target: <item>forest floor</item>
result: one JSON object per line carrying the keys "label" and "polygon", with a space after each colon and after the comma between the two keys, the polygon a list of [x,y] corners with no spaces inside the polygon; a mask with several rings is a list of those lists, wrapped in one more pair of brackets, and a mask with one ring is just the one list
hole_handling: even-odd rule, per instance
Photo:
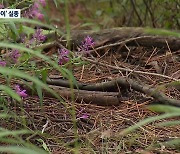
{"label": "forest floor", "polygon": [[[127,90],[121,88],[116,92],[119,92],[120,101],[119,105],[113,106],[99,106],[90,102],[84,102],[83,99],[80,103],[67,98],[66,103],[70,110],[74,106],[76,113],[78,140],[76,140],[74,123],[72,121],[72,116],[69,110],[55,98],[44,97],[43,102],[43,108],[39,102],[39,98],[35,96],[30,96],[24,100],[24,108],[28,122],[27,126],[32,130],[37,131],[42,131],[45,125],[44,137],[36,135],[30,137],[29,140],[36,143],[38,138],[42,138],[45,143],[53,154],[73,153],[72,149],[77,143],[81,154],[92,153],[142,153],[146,154],[157,153],[176,153],[180,152],[179,147],[168,147],[164,144],[159,142],[165,142],[173,139],[180,138],[180,125],[166,127],[162,127],[155,125],[159,122],[164,122],[174,120],[179,120],[179,118],[164,119],[153,122],[141,127],[137,130],[124,136],[121,135],[122,130],[131,126],[146,118],[159,115],[159,114],[151,111],[146,107],[154,101],[151,97],[131,89]],[[115,47],[102,49],[100,55],[93,55],[94,60],[102,63],[145,72],[160,73],[178,79],[180,78],[180,59],[179,61],[180,51],[171,52],[170,50],[164,48],[160,49],[155,47],[150,48],[139,46],[127,46],[122,48],[118,46]],[[78,82],[88,84],[98,83],[110,81],[121,76],[130,78],[141,83],[150,85],[154,87],[166,83],[171,82],[172,81],[161,77],[149,75],[118,71],[111,68],[98,65],[96,64],[88,63],[84,65],[73,67],[73,72],[74,76]],[[172,88],[162,89],[165,94],[171,98],[180,99],[180,92],[178,89],[171,87]],[[49,75],[50,76],[62,77],[56,71],[52,71]],[[12,128],[21,126],[15,121],[12,121]],[[12,107],[12,109],[15,113],[20,114],[20,112],[16,107]],[[77,118],[81,115],[88,115],[88,118]],[[54,47],[45,52],[51,53],[51,50],[58,50]],[[76,19],[70,23],[77,23]],[[53,9],[52,14],[56,14]]]}
{"label": "forest floor", "polygon": [[[43,107],[41,107],[38,96],[28,97],[25,101],[25,106],[24,106],[29,128],[36,131],[42,131],[44,125],[46,134],[43,140],[51,151],[55,154],[68,153],[72,153],[72,149],[77,142],[81,153],[148,153],[178,153],[178,147],[167,147],[164,143],[159,144],[160,142],[164,142],[180,137],[180,126],[162,127],[155,125],[159,122],[164,122],[174,120],[179,120],[179,118],[166,119],[160,120],[150,123],[127,135],[122,136],[121,131],[124,129],[129,127],[146,118],[158,115],[147,108],[150,103],[154,102],[152,98],[144,94],[137,92],[132,89],[126,91],[122,87],[118,91],[120,95],[120,101],[119,105],[113,106],[101,106],[82,101],[77,103],[76,101],[72,102],[71,99],[66,100],[67,108],[56,99],[47,97],[44,97],[43,103]],[[100,57],[96,56],[92,56],[99,62],[111,65],[143,71],[156,73],[160,71],[164,72],[167,76],[171,76],[175,78],[179,78],[179,71],[180,63],[177,58],[180,53],[179,51],[171,53],[166,49],[149,48],[141,47],[128,47],[130,52],[126,49],[115,48],[101,51]],[[73,68],[73,74],[78,82],[89,84],[109,81],[119,77],[124,76],[154,87],[161,84],[171,82],[161,77],[141,74],[136,74],[114,70],[114,69],[89,63],[82,66],[76,67]],[[172,87],[161,90],[168,96],[173,98],[180,99],[180,93],[178,89]],[[70,111],[73,105],[76,111],[77,129],[79,138],[76,143],[74,131],[75,131]],[[50,76],[62,77],[56,71],[52,71],[49,75]],[[31,141],[35,143],[38,136],[32,136]],[[77,118],[82,115],[88,115],[88,118]],[[12,108],[17,114],[18,114],[17,108]],[[18,127],[16,121],[14,124]]]}

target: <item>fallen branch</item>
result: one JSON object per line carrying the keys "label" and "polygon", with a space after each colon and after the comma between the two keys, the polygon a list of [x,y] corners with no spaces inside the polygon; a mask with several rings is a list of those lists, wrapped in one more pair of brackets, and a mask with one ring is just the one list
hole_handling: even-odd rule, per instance
{"label": "fallen branch", "polygon": [[[51,85],[49,85],[49,88],[53,89],[56,93],[57,94],[59,94],[64,100],[69,99],[67,100],[71,100],[72,94],[74,94],[74,98],[76,102],[80,103],[84,102],[88,104],[94,104],[98,105],[105,106],[119,105],[121,101],[120,102],[119,93],[117,92],[104,92],[92,91],[80,90],[67,88],[59,86]],[[44,96],[49,97],[56,97],[47,91],[43,90]],[[32,90],[31,88],[25,85],[22,85],[22,86],[28,93],[32,93]],[[35,91],[33,91],[34,94],[36,95]]]}
{"label": "fallen branch", "polygon": [[[163,104],[166,104],[180,107],[180,100],[178,100],[172,99],[166,96],[166,95],[155,88],[152,88],[151,86],[139,83],[131,79],[123,78],[125,77],[121,77],[114,80],[107,82],[106,82],[95,84],[88,85],[79,83],[76,85],[74,85],[74,87],[78,86],[79,89],[84,90],[93,91],[93,93],[90,92],[89,95],[94,94],[99,91],[113,91],[114,89],[118,89],[118,87],[120,87],[128,89],[132,89],[139,92],[143,93],[154,98],[156,102]],[[57,79],[47,80],[48,85],[49,84],[59,86],[64,86],[69,87],[69,82],[67,81]],[[97,96],[96,98],[95,95],[90,98],[92,99],[97,99]],[[111,103],[110,101],[108,105],[112,104]],[[112,105],[114,105],[113,103]]]}
{"label": "fallen branch", "polygon": [[[87,104],[91,103],[93,104],[105,106],[118,105],[120,104],[120,100],[118,96],[119,93],[117,92],[99,92],[95,91],[79,90],[75,89],[71,90],[70,88],[66,88],[57,86],[48,86],[52,89],[57,93],[62,96],[68,99],[71,99],[72,93],[73,92],[75,99],[75,101],[80,103],[83,102],[87,103]],[[47,92],[46,93],[47,95]]]}

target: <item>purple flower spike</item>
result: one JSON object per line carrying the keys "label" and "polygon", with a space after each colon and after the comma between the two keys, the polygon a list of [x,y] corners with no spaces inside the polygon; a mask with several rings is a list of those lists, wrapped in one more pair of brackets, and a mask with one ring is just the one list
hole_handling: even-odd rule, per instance
{"label": "purple flower spike", "polygon": [[61,65],[62,65],[68,62],[69,60],[69,58],[65,57],[61,58],[59,58],[58,64]]}
{"label": "purple flower spike", "polygon": [[37,10],[41,7],[40,6],[38,2],[35,2],[33,6],[34,11],[35,10]]}
{"label": "purple flower spike", "polygon": [[6,66],[6,62],[4,61],[0,61],[0,66],[5,67]]}
{"label": "purple flower spike", "polygon": [[16,63],[18,59],[21,55],[19,52],[19,50],[15,49],[14,48],[11,52],[10,57],[11,55],[12,60]]}
{"label": "purple flower spike", "polygon": [[46,1],[44,0],[38,0],[34,3],[34,7],[37,9],[41,8],[40,7],[40,5],[44,7],[46,6]]}
{"label": "purple flower spike", "polygon": [[46,0],[39,0],[39,2],[44,8],[46,5]]}
{"label": "purple flower spike", "polygon": [[88,119],[90,115],[87,113],[82,113],[84,112],[84,108],[82,108],[79,112],[78,110],[77,119]]}
{"label": "purple flower spike", "polygon": [[93,37],[87,36],[87,38],[86,36],[82,42],[81,47],[80,45],[80,50],[78,51],[85,51],[83,52],[88,53],[89,49],[92,48],[93,45],[95,44],[92,38]]}
{"label": "purple flower spike", "polygon": [[88,36],[84,39],[85,41],[85,45],[89,46],[90,47],[94,45],[94,43],[93,39],[89,36]]}
{"label": "purple flower spike", "polygon": [[19,85],[16,85],[15,88],[16,93],[17,93],[20,97],[25,98],[29,95],[26,94],[26,90],[21,90]]}
{"label": "purple flower spike", "polygon": [[58,51],[59,55],[64,56],[68,56],[69,52],[70,51],[64,48],[63,48],[59,50]]}
{"label": "purple flower spike", "polygon": [[83,115],[78,118],[81,119],[88,119],[89,117],[90,116],[86,113],[83,114]]}
{"label": "purple flower spike", "polygon": [[45,41],[46,37],[46,36],[42,34],[42,32],[43,30],[39,28],[38,28],[33,36],[33,39],[37,41],[38,42],[36,43]]}
{"label": "purple flower spike", "polygon": [[68,62],[69,60],[69,56],[68,58],[69,52],[70,51],[64,48],[59,50],[58,51],[59,55],[59,59],[58,64],[61,65],[62,65]]}
{"label": "purple flower spike", "polygon": [[38,19],[42,21],[44,19],[44,15],[41,13],[37,13],[36,16]]}
{"label": "purple flower spike", "polygon": [[43,20],[44,18],[44,16],[41,11],[41,6],[44,7],[46,6],[46,1],[44,0],[36,0],[30,9],[26,12],[25,11],[24,17],[31,18],[36,18],[40,20]]}
{"label": "purple flower spike", "polygon": [[25,12],[24,16],[28,18],[35,18],[36,16],[39,12],[39,5],[36,1],[33,6],[27,11]]}

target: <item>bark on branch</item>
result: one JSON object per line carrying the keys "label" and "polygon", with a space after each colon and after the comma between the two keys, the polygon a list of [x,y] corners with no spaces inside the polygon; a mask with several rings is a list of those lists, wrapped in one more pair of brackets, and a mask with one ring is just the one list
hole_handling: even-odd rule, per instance
{"label": "bark on branch", "polygon": [[[102,91],[106,92],[109,91],[114,91],[114,89],[118,89],[118,87],[127,88],[125,89],[130,89],[130,88],[134,90],[145,94],[149,96],[153,97],[156,102],[163,104],[171,105],[180,107],[180,100],[178,100],[172,99],[166,96],[166,95],[155,88],[152,88],[151,86],[139,83],[131,79],[123,78],[125,77],[121,77],[114,80],[107,82],[95,84],[88,85],[84,84],[78,83],[78,85],[74,85],[74,87],[78,86],[79,89],[89,91],[90,94],[88,95],[92,95],[90,91],[96,91],[98,94],[98,91]],[[67,81],[56,79],[51,79],[53,80],[48,80],[47,83],[52,85],[69,87],[69,82]],[[109,103],[108,105],[110,105]],[[114,105],[113,103],[112,105]]]}
{"label": "bark on branch", "polygon": [[[59,86],[48,86],[52,89],[58,94],[68,99],[71,99],[72,93],[73,92],[74,94],[75,101],[79,103],[84,102],[88,104],[94,104],[103,106],[107,106],[118,105],[120,104],[119,93],[117,92],[107,92],[91,91],[81,90],[73,89],[73,91],[70,88],[67,88]],[[45,91],[45,95],[47,96],[51,96],[53,95]]]}
{"label": "bark on branch", "polygon": [[[84,102],[88,104],[94,104],[102,106],[112,106],[112,105],[116,106],[120,104],[121,102],[119,97],[119,93],[117,92],[107,92],[91,91],[72,89],[60,86],[50,85],[49,84],[49,88],[50,88],[60,96],[64,99],[72,100],[72,92],[74,96],[74,100],[73,101],[80,103]],[[37,93],[32,89],[28,86],[23,84],[21,85],[28,93],[29,94],[37,95]],[[44,96],[53,98],[56,96],[51,93],[45,90],[43,90],[43,92]],[[33,84],[31,83],[30,83],[28,84]]]}

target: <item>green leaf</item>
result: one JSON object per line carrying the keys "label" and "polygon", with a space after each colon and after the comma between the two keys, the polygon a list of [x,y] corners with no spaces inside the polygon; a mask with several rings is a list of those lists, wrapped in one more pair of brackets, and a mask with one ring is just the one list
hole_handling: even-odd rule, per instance
{"label": "green leaf", "polygon": [[0,146],[0,151],[3,152],[9,153],[9,152],[13,154],[46,154],[48,153],[44,151],[39,149],[38,150],[36,149],[29,148],[25,147],[15,146],[11,146],[7,145],[9,146]]}
{"label": "green leaf", "polygon": [[175,121],[170,121],[158,123],[157,126],[163,127],[167,127],[172,126],[180,125],[180,121],[178,120],[173,120]]}
{"label": "green leaf", "polygon": [[[9,43],[4,42],[0,42],[0,47],[8,48],[12,48],[20,50],[36,56],[42,59],[50,64],[61,73],[64,77],[68,79],[69,78],[68,74],[69,76],[70,74],[72,79],[73,77],[72,73],[67,73],[67,70],[61,68],[57,63],[57,62],[52,61],[50,58],[38,52],[33,50],[20,45]],[[36,84],[37,84],[49,92],[54,96],[60,100],[65,105],[66,105],[61,97],[45,84],[41,81],[40,80],[30,76],[25,73],[22,72],[16,69],[10,69],[6,67],[0,67],[0,73],[12,76],[15,76],[29,80]]]}
{"label": "green leaf", "polygon": [[30,27],[24,26],[22,26],[22,32],[28,35],[28,37],[33,34],[35,33],[35,29]]}
{"label": "green leaf", "polygon": [[4,91],[4,92],[14,99],[18,101],[21,101],[21,98],[20,97],[17,93],[7,86],[4,85],[0,85],[0,90]]}
{"label": "green leaf", "polygon": [[[48,77],[47,69],[45,68],[41,70],[39,70],[41,71],[37,73],[37,76],[39,79],[40,77],[43,82],[44,83],[46,83],[47,75]],[[38,95],[40,99],[40,104],[42,107],[43,103],[43,95],[42,88],[40,86],[36,85],[35,88],[36,86],[36,90]]]}
{"label": "green leaf", "polygon": [[162,85],[165,87],[175,87],[176,89],[180,89],[180,81],[173,81],[169,83]]}
{"label": "green leaf", "polygon": [[50,58],[44,55],[37,51],[35,51],[31,49],[25,47],[21,45],[10,43],[4,42],[0,42],[0,47],[8,48],[12,48],[20,50],[26,52],[30,54],[38,57],[42,59],[50,64],[56,69],[60,72],[61,72],[61,73],[64,77],[68,79],[67,73],[60,67],[59,66],[57,63],[57,62],[52,61]]}
{"label": "green leaf", "polygon": [[8,137],[9,135],[16,136],[23,134],[29,134],[30,132],[31,131],[25,130],[17,130],[15,131],[3,130],[4,131],[0,130],[0,138],[4,137]]}
{"label": "green leaf", "polygon": [[41,139],[37,139],[38,142],[42,143],[42,146],[45,151],[50,152],[50,151],[47,146],[45,142]]}
{"label": "green leaf", "polygon": [[0,138],[0,142],[3,143],[4,143],[8,144],[6,143],[11,144],[18,144],[16,143],[21,144],[26,143],[22,140],[17,140],[17,137],[13,139],[12,138],[4,137],[5,138]]}
{"label": "green leaf", "polygon": [[73,85],[77,86],[75,87],[78,88],[78,84],[77,81],[73,75],[71,71],[63,67],[62,66],[62,70],[68,75],[65,76],[68,76],[68,80],[72,81]]}
{"label": "green leaf", "polygon": [[8,19],[2,19],[1,18],[0,23],[5,23],[3,24],[11,22],[18,23],[27,23],[41,26],[51,29],[55,31],[59,34],[64,35],[64,33],[58,29],[52,26],[41,22],[36,20],[23,18],[17,19],[10,19],[6,18]]}
{"label": "green leaf", "polygon": [[42,88],[40,86],[36,85],[35,88],[36,86],[36,90],[40,100],[40,104],[42,107],[43,103],[43,97]]}
{"label": "green leaf", "polygon": [[145,31],[147,33],[159,35],[165,36],[169,36],[180,37],[180,33],[179,32],[169,31],[171,30],[160,29],[146,28]]}
{"label": "green leaf", "polygon": [[45,84],[48,76],[48,72],[46,68],[45,68],[41,70],[41,71],[42,80]]}
{"label": "green leaf", "polygon": [[152,111],[157,112],[163,113],[162,112],[168,113],[172,113],[175,112],[173,113],[177,112],[178,113],[179,112],[180,114],[180,108],[178,107],[171,106],[167,105],[149,105],[148,108],[149,109]]}
{"label": "green leaf", "polygon": [[38,79],[27,74],[14,68],[12,69],[5,67],[0,67],[0,73],[12,76],[20,77],[21,78],[31,81],[37,85],[41,86],[43,88],[49,92],[54,96],[60,100],[61,100],[63,101],[61,97],[57,94],[50,88],[48,86]]}
{"label": "green leaf", "polygon": [[[42,89],[39,85],[35,84],[34,85],[34,86],[36,90],[40,100],[40,104],[42,107],[43,103],[43,96]],[[36,76],[39,80],[40,78],[40,73],[41,75],[40,71],[38,71],[36,72]]]}
{"label": "green leaf", "polygon": [[6,25],[1,24],[0,27],[0,40],[6,39],[5,38],[8,34],[7,30],[5,26]]}
{"label": "green leaf", "polygon": [[180,138],[176,138],[178,139],[173,139],[169,141],[164,142],[160,142],[167,147],[176,147],[180,149]]}
{"label": "green leaf", "polygon": [[131,132],[136,130],[136,129],[145,125],[152,122],[162,119],[169,118],[173,117],[180,116],[180,112],[176,112],[178,113],[167,113],[159,116],[151,117],[141,121],[134,125],[120,132],[120,135],[125,135]]}
{"label": "green leaf", "polygon": [[5,113],[1,113],[0,116],[0,118],[4,119],[2,118],[8,118],[12,116],[10,115]]}
{"label": "green leaf", "polygon": [[15,22],[9,21],[9,26],[13,34],[13,38],[15,41],[17,37],[18,39],[20,37],[17,29],[15,24],[13,23]]}

